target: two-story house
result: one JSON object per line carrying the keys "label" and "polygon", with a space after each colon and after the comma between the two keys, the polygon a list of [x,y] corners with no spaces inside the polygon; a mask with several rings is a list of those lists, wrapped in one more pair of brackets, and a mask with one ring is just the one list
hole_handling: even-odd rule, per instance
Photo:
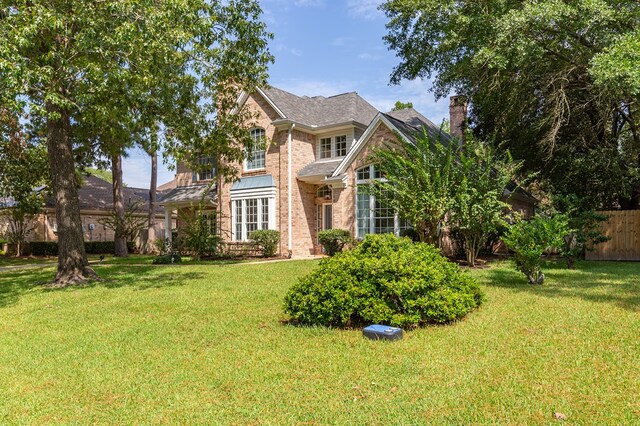
{"label": "two-story house", "polygon": [[[357,239],[369,233],[400,233],[405,226],[396,213],[363,191],[358,191],[358,187],[380,177],[375,167],[366,161],[370,147],[396,139],[395,132],[408,142],[424,130],[448,143],[451,138],[425,117],[411,108],[382,114],[355,92],[328,97],[301,97],[276,88],[267,88],[241,97],[238,101],[255,111],[259,117],[250,131],[255,139],[269,141],[265,150],[257,151],[241,165],[242,172],[239,180],[231,184],[223,184],[217,191],[221,208],[220,228],[231,242],[247,241],[251,232],[258,229],[274,229],[281,232],[280,253],[301,256],[318,253],[317,234],[321,230],[337,228],[350,230]],[[159,201],[165,208],[167,221],[176,209],[190,208],[199,201],[213,177],[212,173],[193,173],[182,165],[178,165],[174,188]],[[533,200],[515,195],[510,202],[519,204],[515,208],[530,214],[533,210]],[[452,102],[452,117],[459,120],[461,108]]]}

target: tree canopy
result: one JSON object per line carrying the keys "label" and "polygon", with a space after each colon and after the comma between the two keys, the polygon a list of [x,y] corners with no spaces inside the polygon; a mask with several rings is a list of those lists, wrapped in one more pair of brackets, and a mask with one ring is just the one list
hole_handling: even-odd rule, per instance
{"label": "tree canopy", "polygon": [[[100,156],[112,157],[149,135],[149,129],[161,126],[171,154],[192,159],[198,151],[224,152],[233,136],[242,134],[247,114],[233,109],[231,104],[243,90],[249,90],[265,82],[267,66],[273,60],[266,46],[270,36],[261,20],[261,10],[256,0],[208,1],[204,0],[132,1],[107,0],[102,2],[23,0],[0,2],[0,102],[19,127],[38,125],[46,145],[53,194],[56,200],[59,246],[57,284],[82,281],[95,275],[88,266],[83,245],[77,193],[76,167],[81,164],[90,164]],[[225,131],[229,138],[208,138],[204,136]],[[250,139],[245,135],[239,143]]]}
{"label": "tree canopy", "polygon": [[471,119],[474,132],[483,139],[490,138],[507,144],[515,158],[524,160],[526,170],[537,171],[543,188],[562,194],[574,193],[589,200],[590,206],[605,207],[633,206],[637,204],[638,175],[640,146],[640,54],[638,49],[640,29],[640,3],[634,0],[557,0],[521,1],[388,0],[381,7],[388,17],[386,43],[401,59],[390,80],[397,83],[403,79],[434,77],[434,92],[437,97],[443,97],[454,91],[467,95],[471,102]]}

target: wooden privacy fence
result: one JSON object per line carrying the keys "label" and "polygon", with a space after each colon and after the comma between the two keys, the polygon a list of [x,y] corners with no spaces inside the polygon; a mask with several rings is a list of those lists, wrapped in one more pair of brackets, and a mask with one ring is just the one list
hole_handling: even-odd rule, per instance
{"label": "wooden privacy fence", "polygon": [[627,261],[636,261],[640,260],[640,210],[631,210],[629,211],[603,211],[599,213],[609,216],[609,220],[601,224],[601,231],[604,236],[611,238],[607,241],[595,245],[591,251],[588,250],[585,255],[587,260],[604,260]]}

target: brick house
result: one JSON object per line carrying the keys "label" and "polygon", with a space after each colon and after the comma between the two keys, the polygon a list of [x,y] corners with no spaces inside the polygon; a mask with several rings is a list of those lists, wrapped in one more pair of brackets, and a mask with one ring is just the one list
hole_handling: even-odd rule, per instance
{"label": "brick house", "polygon": [[[91,175],[84,175],[82,179],[82,183],[78,190],[79,203],[84,241],[114,241],[114,231],[102,225],[100,221],[110,216],[113,210],[113,194],[112,184],[98,177]],[[57,225],[55,209],[55,199],[51,196],[46,198],[41,212],[36,216],[33,231],[28,237],[28,241],[57,241]],[[128,187],[123,187],[125,206],[129,206],[135,203],[140,206],[140,212],[136,215],[143,219],[147,217],[148,199],[148,189]],[[164,227],[165,223],[163,209],[158,206],[155,216],[156,238],[164,238]],[[0,217],[0,235],[9,224]],[[141,235],[136,242],[136,246],[142,246],[145,236]],[[171,220],[171,228],[176,221]]]}
{"label": "brick house", "polygon": [[[281,232],[280,253],[302,256],[318,253],[317,232],[333,228],[348,229],[358,239],[369,233],[400,233],[405,226],[395,212],[380,205],[374,197],[357,190],[358,186],[378,177],[376,169],[365,161],[370,148],[383,142],[396,140],[395,132],[408,142],[424,130],[447,143],[453,139],[429,120],[412,108],[382,114],[355,92],[328,97],[302,97],[271,87],[241,96],[239,100],[259,115],[250,131],[253,137],[266,140],[266,150],[256,152],[240,166],[240,179],[232,184],[222,184],[209,198],[220,197],[221,214],[218,222],[220,229],[228,242],[246,242],[251,231],[258,229],[274,229]],[[194,173],[179,163],[173,187],[158,202],[165,207],[166,228],[175,210],[192,208],[202,197],[215,175],[214,170],[203,174]],[[515,208],[530,216],[533,212],[533,199],[522,192],[517,191],[508,200]],[[460,122],[465,106],[452,102],[452,117]]]}

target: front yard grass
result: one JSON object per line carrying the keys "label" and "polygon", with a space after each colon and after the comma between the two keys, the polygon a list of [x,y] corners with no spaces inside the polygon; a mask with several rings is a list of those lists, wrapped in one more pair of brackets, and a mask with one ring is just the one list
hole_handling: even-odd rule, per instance
{"label": "front yard grass", "polygon": [[554,424],[553,412],[565,413],[568,424],[638,424],[640,420],[640,263],[580,263],[574,272],[548,264],[544,286],[531,286],[505,262],[473,273],[482,283],[488,301],[459,324],[410,331],[397,343],[364,340],[360,331],[294,327],[281,324],[283,295],[296,279],[314,268],[316,261],[293,261],[276,263],[236,265],[215,264],[159,267],[110,264],[94,265],[104,281],[89,286],[49,291],[37,283],[51,279],[54,269],[1,271],[0,275],[0,423],[94,423],[309,424]]}

